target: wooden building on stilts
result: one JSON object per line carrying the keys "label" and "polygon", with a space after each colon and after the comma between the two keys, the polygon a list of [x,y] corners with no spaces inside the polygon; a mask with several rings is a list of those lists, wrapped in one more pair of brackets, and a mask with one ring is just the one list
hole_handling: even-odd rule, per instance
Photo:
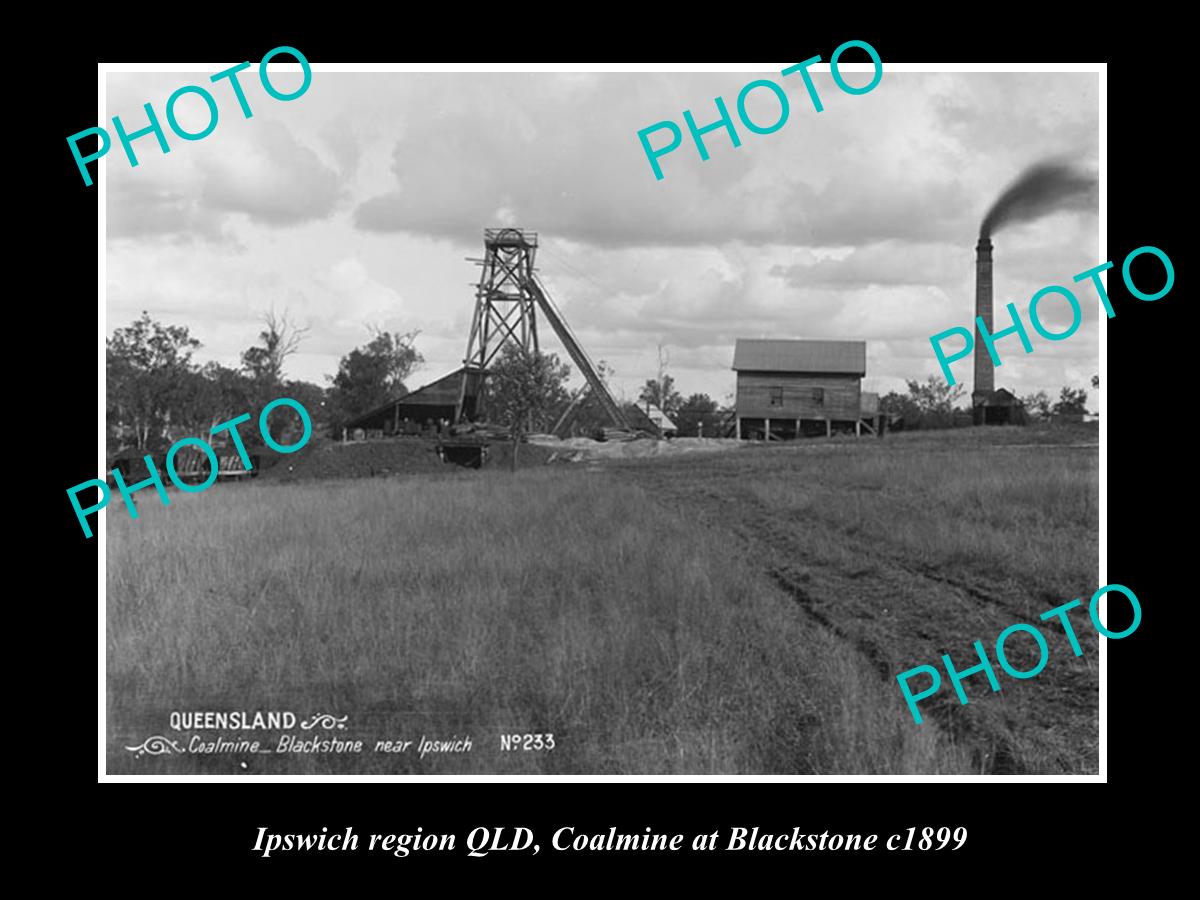
{"label": "wooden building on stilts", "polygon": [[735,434],[738,439],[787,440],[803,436],[832,435],[835,431],[876,434],[879,427],[877,397],[862,391],[861,384],[866,372],[866,345],[864,341],[761,339],[737,339],[732,367],[737,373]]}

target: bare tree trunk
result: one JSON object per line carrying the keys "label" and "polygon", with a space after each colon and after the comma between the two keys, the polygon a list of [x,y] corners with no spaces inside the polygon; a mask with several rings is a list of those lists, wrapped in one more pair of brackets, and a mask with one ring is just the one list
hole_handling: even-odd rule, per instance
{"label": "bare tree trunk", "polygon": [[514,432],[512,437],[511,469],[514,473],[517,469],[517,464],[518,450],[520,442],[520,438],[518,434]]}

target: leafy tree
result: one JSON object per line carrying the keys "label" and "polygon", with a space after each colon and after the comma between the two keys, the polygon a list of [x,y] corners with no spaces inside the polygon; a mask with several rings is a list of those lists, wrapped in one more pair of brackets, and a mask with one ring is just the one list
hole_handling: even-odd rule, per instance
{"label": "leafy tree", "polygon": [[1045,391],[1039,391],[1021,398],[1021,402],[1029,416],[1036,419],[1048,419],[1053,413],[1052,401]]}
{"label": "leafy tree", "polygon": [[138,374],[130,362],[116,355],[109,348],[106,352],[106,435],[110,455],[117,449],[131,445],[139,447],[144,446],[146,441],[143,431],[149,429],[135,420],[136,410],[133,406],[130,387]]}
{"label": "leafy tree", "polygon": [[[300,403],[308,411],[314,434],[325,433],[329,428],[329,416],[325,389],[309,382],[288,379],[279,389],[277,396],[290,398]],[[289,444],[298,442],[303,432],[303,422],[293,410],[281,409],[277,416],[274,410],[269,417],[272,437],[280,443]]]}
{"label": "leafy tree", "polygon": [[512,468],[516,468],[519,443],[527,432],[547,430],[553,423],[549,421],[555,409],[568,400],[565,384],[570,376],[570,367],[560,361],[556,354],[528,352],[516,344],[507,344],[493,363],[489,372],[484,408],[490,419],[508,426],[512,443]]}
{"label": "leafy tree", "polygon": [[201,373],[210,386],[211,398],[209,405],[209,412],[214,424],[225,421],[244,413],[251,411],[254,401],[254,385],[248,377],[238,370],[226,367],[216,362],[209,362],[201,369]]}
{"label": "leafy tree", "polygon": [[[316,429],[322,413],[323,389],[304,382],[282,382],[269,387],[271,375],[267,370],[251,373],[210,362],[201,367],[192,362],[192,354],[202,343],[191,337],[186,327],[163,325],[144,314],[130,326],[116,329],[107,343],[107,420],[111,453],[129,444],[141,451],[160,451],[181,437],[196,436],[211,442],[213,426],[248,412],[255,423],[263,405],[277,397],[291,396],[309,409]],[[284,443],[294,442],[302,427],[296,416],[281,416],[274,435]],[[290,327],[278,324],[287,318],[269,323],[269,329],[285,337],[276,349],[289,347]],[[258,443],[256,429],[242,430],[247,445]],[[276,357],[281,362],[289,354]]]}
{"label": "leafy tree", "polygon": [[308,412],[314,423],[314,429],[318,429],[318,423],[326,424],[327,414],[327,406],[326,389],[316,384],[300,380],[286,380],[283,385],[281,395],[294,399],[303,405]]}
{"label": "leafy tree", "polygon": [[374,336],[366,345],[355,349],[341,358],[338,373],[330,379],[332,383],[325,399],[331,427],[337,432],[347,420],[385,403],[390,399],[406,392],[406,381],[425,360],[414,345],[418,330],[402,334],[372,329]]}
{"label": "leafy tree", "polygon": [[673,419],[678,412],[683,402],[682,396],[675,388],[674,378],[668,374],[664,374],[660,380],[648,379],[643,386],[639,395],[639,400],[643,407],[648,403],[652,403]]}
{"label": "leafy tree", "polygon": [[956,424],[955,407],[963,395],[964,387],[960,384],[951,386],[945,380],[932,375],[923,382],[912,380],[906,382],[908,389],[907,396],[891,391],[880,399],[880,411],[892,417],[903,417],[905,428],[943,428],[952,427]]}
{"label": "leafy tree", "polygon": [[[266,327],[259,335],[260,344],[248,348],[241,356],[243,371],[257,384],[269,392],[282,384],[284,363],[288,357],[296,353],[309,328],[299,328],[289,318],[287,310],[277,316],[273,310],[263,315],[263,321]],[[267,403],[275,397],[269,397]]]}
{"label": "leafy tree", "polygon": [[710,437],[715,435],[721,418],[718,411],[718,404],[706,394],[698,393],[690,395],[679,407],[675,419],[681,436],[698,436],[701,432]]}
{"label": "leafy tree", "polygon": [[951,385],[937,376],[931,375],[922,383],[912,380],[906,382],[910,395],[923,414],[949,413],[961,398],[965,390],[962,384]]}
{"label": "leafy tree", "polygon": [[[215,383],[206,378],[203,369],[193,368],[177,376],[177,389],[170,401],[169,424],[165,431],[165,437],[169,440],[175,440],[187,436],[195,436],[207,440],[214,425],[223,420],[219,415],[219,389]],[[230,412],[230,417],[246,412],[245,407]]]}
{"label": "leafy tree", "polygon": [[172,440],[172,427],[187,426],[179,412],[196,387],[194,376],[196,368],[191,361],[193,351],[201,346],[200,341],[191,337],[186,327],[165,325],[152,319],[145,310],[131,326],[116,329],[106,344],[107,417],[111,438],[118,443],[132,443],[137,449],[146,449],[160,440]]}
{"label": "leafy tree", "polygon": [[909,394],[920,413],[920,428],[939,428],[952,427],[954,423],[954,408],[963,395],[965,389],[962,384],[950,385],[943,379],[932,375],[923,383],[912,380],[906,382],[909,389]]}
{"label": "leafy tree", "polygon": [[187,368],[190,364],[192,352],[202,346],[199,340],[191,337],[186,326],[168,326],[151,319],[147,311],[143,311],[142,316],[128,327],[115,329],[112,337],[107,340],[108,351],[141,371],[169,368]]}
{"label": "leafy tree", "polygon": [[666,347],[660,342],[657,347],[658,357],[657,379],[646,380],[638,398],[643,407],[652,403],[673,420],[683,402],[679,392],[675,390],[674,380],[667,372],[669,361],[669,354]]}
{"label": "leafy tree", "polygon": [[893,391],[881,396],[879,403],[879,413],[886,415],[894,422],[896,427],[918,428],[921,416],[920,410],[910,396]]}
{"label": "leafy tree", "polygon": [[1094,374],[1091,379],[1091,385],[1093,389],[1099,389],[1099,374]]}
{"label": "leafy tree", "polygon": [[1057,415],[1076,415],[1086,413],[1087,392],[1082,389],[1072,389],[1065,386],[1061,389],[1059,400],[1053,405],[1053,413]]}

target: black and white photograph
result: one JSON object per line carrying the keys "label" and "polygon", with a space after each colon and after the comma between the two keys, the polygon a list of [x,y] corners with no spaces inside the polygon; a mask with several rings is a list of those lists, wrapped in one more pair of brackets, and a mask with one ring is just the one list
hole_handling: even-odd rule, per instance
{"label": "black and white photograph", "polygon": [[82,535],[100,551],[102,609],[101,777],[412,776],[950,777],[1047,776],[1103,781],[1103,643],[1127,635],[1132,591],[1101,580],[1107,284],[1155,294],[1171,264],[1148,248],[1106,246],[1104,65],[893,65],[856,41],[831,68],[835,45],[810,48],[822,61],[751,69],[725,65],[332,65],[291,48],[242,68],[112,63],[101,68],[100,129],[72,146],[100,205],[101,476],[70,495]]}

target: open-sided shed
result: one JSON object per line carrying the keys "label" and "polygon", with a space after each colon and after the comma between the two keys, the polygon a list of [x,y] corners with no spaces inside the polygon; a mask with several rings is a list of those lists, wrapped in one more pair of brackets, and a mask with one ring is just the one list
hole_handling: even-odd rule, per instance
{"label": "open-sided shed", "polygon": [[465,390],[464,417],[472,418],[480,380],[479,373],[461,368],[427,385],[405,394],[354,418],[345,424],[348,429],[378,430],[388,434],[417,433],[434,428],[441,421],[454,422],[458,401]]}
{"label": "open-sided shed", "polygon": [[1027,414],[1021,401],[1016,395],[1004,388],[1000,388],[982,393],[976,392],[974,396],[975,403],[973,410],[975,423],[983,425],[1027,425]]}

